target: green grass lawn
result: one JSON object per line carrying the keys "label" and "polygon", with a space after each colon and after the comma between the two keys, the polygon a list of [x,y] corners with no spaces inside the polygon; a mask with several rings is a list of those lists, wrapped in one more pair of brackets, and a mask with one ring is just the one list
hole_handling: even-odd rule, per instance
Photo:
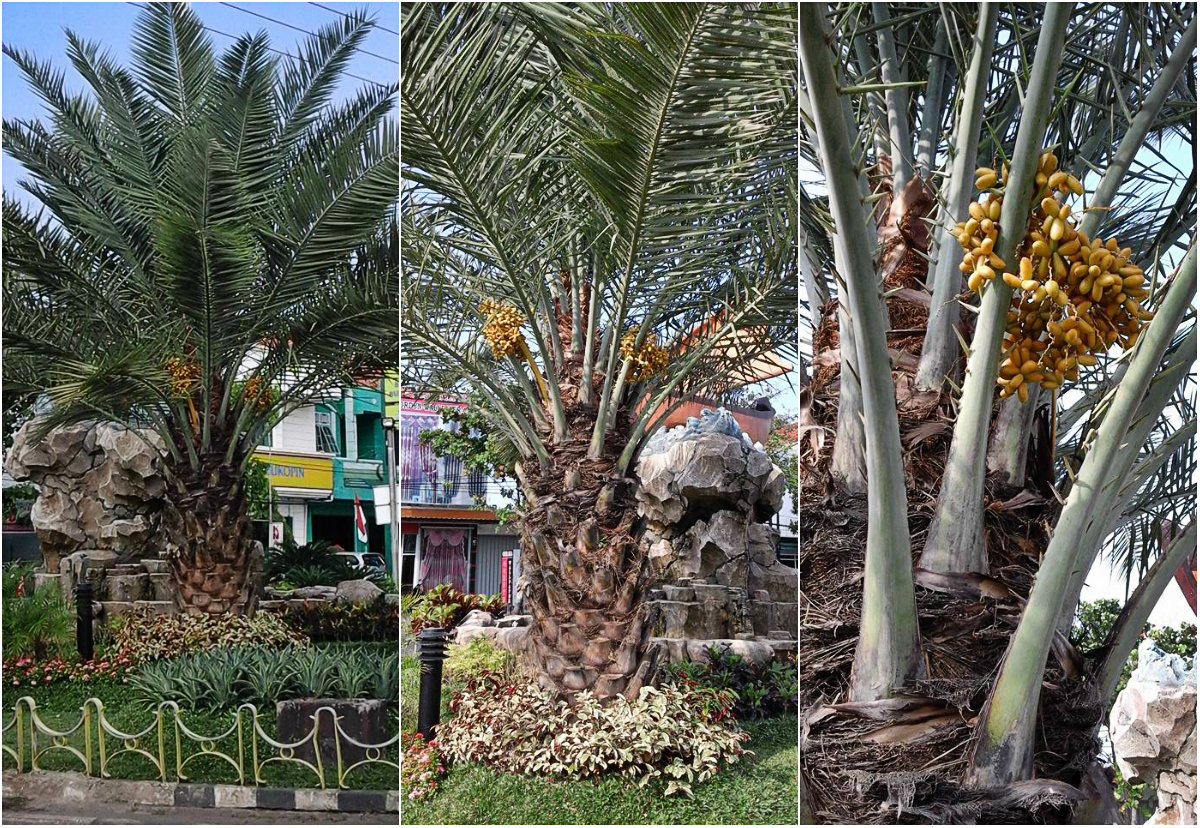
{"label": "green grass lawn", "polygon": [[[433,797],[418,801],[402,800],[402,819],[405,824],[797,824],[798,717],[792,716],[744,724],[752,739],[747,746],[756,756],[739,762],[707,782],[695,786],[695,798],[661,796],[661,785],[652,784],[643,789],[628,779],[610,777],[598,782],[566,782],[509,774],[499,774],[475,764],[454,766]],[[415,659],[401,660],[401,720],[405,732],[415,729],[419,667]]]}
{"label": "green grass lawn", "polygon": [[[39,717],[46,726],[58,730],[69,729],[79,722],[84,701],[92,696],[101,700],[107,721],[115,728],[128,733],[141,731],[154,721],[154,714],[142,705],[131,700],[128,686],[109,680],[87,684],[60,682],[46,686],[11,688],[5,694],[4,722],[9,723],[17,699],[23,696],[33,696]],[[319,782],[314,771],[299,765],[281,762],[267,764],[261,772],[269,787],[317,787]],[[237,784],[237,774],[229,763],[214,757],[204,757],[187,762],[185,770],[190,782]],[[232,727],[235,714],[233,710],[185,711],[180,712],[183,724],[196,733],[208,737],[223,733]],[[377,764],[367,764],[350,771],[346,779],[347,786],[354,789],[385,790],[396,789],[396,768]],[[155,779],[159,776],[151,761],[139,755],[126,754],[112,757],[108,770],[114,778],[135,779]],[[83,771],[83,762],[63,751],[54,750],[44,755],[38,765],[45,770]],[[164,738],[168,781],[175,781],[175,762],[174,731],[168,716],[164,721]],[[260,710],[258,720],[264,732],[275,738],[275,710]],[[235,733],[217,741],[215,748],[237,758],[237,737]],[[140,739],[138,747],[157,754],[157,737],[153,731]],[[185,758],[199,750],[199,743],[183,738],[183,753]],[[258,746],[260,761],[276,752],[260,738]],[[245,751],[247,784],[252,784],[251,751],[248,743]],[[326,767],[325,774],[327,787],[337,787],[336,769]],[[77,732],[67,740],[82,751],[85,742],[81,732]],[[108,735],[106,742],[109,755],[121,748],[119,741]],[[398,761],[399,747],[394,745],[384,756],[391,761]],[[4,734],[4,744],[14,746],[14,730]],[[394,711],[390,716],[389,729],[393,735],[398,724]],[[50,737],[40,736],[39,748],[51,744]],[[16,766],[6,753],[3,759],[4,768]],[[26,744],[26,770],[29,761]]]}

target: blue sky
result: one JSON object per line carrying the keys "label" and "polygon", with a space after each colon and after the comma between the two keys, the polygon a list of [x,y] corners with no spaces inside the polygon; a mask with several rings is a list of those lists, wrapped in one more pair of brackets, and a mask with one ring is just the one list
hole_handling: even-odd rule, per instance
{"label": "blue sky", "polygon": [[[267,31],[273,49],[294,54],[307,35],[284,24],[311,31],[339,19],[338,13],[365,7],[374,17],[377,24],[348,68],[348,72],[378,83],[393,83],[398,79],[399,3],[343,3],[322,1],[319,6],[313,3],[197,2],[190,5],[211,31],[207,32],[215,51],[220,55],[234,40],[216,31],[235,36],[248,32]],[[101,3],[5,2],[0,9],[0,35],[5,45],[28,50],[66,72],[69,90],[82,91],[85,84],[67,60],[65,31],[67,27],[86,40],[97,41],[122,63],[128,65],[131,58],[131,32],[140,10],[130,3],[106,2]],[[2,66],[2,110],[4,119],[38,117],[43,108],[11,60],[5,55]],[[19,164],[5,155],[2,167],[3,191],[22,196],[17,183],[24,173]],[[343,98],[364,84],[362,80],[347,77],[336,95]],[[274,23],[249,12],[279,21]],[[382,57],[365,54],[366,50]]]}

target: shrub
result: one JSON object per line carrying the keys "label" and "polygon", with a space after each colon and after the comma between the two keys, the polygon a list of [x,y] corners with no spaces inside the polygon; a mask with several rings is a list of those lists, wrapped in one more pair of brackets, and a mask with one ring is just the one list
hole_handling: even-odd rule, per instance
{"label": "shrub", "polygon": [[798,670],[794,657],[774,661],[767,665],[759,665],[746,660],[724,648],[710,647],[708,662],[683,661],[668,665],[666,669],[668,681],[683,686],[731,692],[734,700],[733,713],[738,719],[754,719],[774,717],[789,713],[796,713],[798,708]]}
{"label": "shrub", "polygon": [[425,741],[420,733],[406,733],[401,736],[401,758],[400,762],[401,788],[408,791],[406,797],[411,800],[421,799],[436,792],[438,780],[445,775],[446,767],[436,740]]}
{"label": "shrub", "polygon": [[343,580],[360,578],[360,573],[342,556],[337,555],[335,547],[327,542],[318,540],[306,545],[297,545],[293,538],[288,537],[277,547],[270,548],[264,557],[264,577],[268,583],[286,583],[294,588],[309,586],[334,585]]}
{"label": "shrub", "polygon": [[279,700],[312,697],[395,699],[398,695],[399,675],[399,653],[382,654],[376,647],[338,648],[292,647],[276,650],[253,647],[234,647],[190,654],[145,665],[129,682],[136,699],[151,708],[168,699],[192,709],[226,709],[248,702],[260,705],[270,705]]}
{"label": "shrub", "polygon": [[495,645],[489,640],[483,637],[477,637],[462,645],[452,643],[448,649],[448,654],[443,666],[446,676],[452,680],[463,681],[486,672],[508,675],[512,673],[516,662],[514,655],[509,651]]}
{"label": "shrub", "polygon": [[399,607],[388,603],[385,595],[380,595],[375,601],[364,604],[345,604],[325,602],[306,602],[301,606],[289,606],[284,609],[275,611],[289,627],[314,642],[345,641],[397,641],[399,636]]}
{"label": "shrub", "polygon": [[500,597],[459,592],[448,584],[439,584],[414,601],[411,607],[411,631],[415,633],[425,628],[438,627],[448,630],[453,629],[470,611],[478,609],[499,617],[505,613],[505,606]]}
{"label": "shrub", "polygon": [[113,643],[119,653],[130,658],[134,665],[224,646],[256,645],[271,648],[308,643],[307,637],[291,628],[274,613],[259,613],[251,617],[228,614],[217,616],[159,616],[143,612],[127,615],[118,623],[113,634]]}
{"label": "shrub", "polygon": [[74,649],[74,619],[60,588],[55,584],[46,584],[34,591],[32,584],[32,567],[28,565],[4,565],[2,575],[3,626],[3,660],[10,661],[20,658],[30,658],[39,662],[51,658],[68,656]]}
{"label": "shrub", "polygon": [[642,785],[657,779],[666,780],[665,795],[681,792],[691,795],[691,784],[711,778],[723,764],[735,763],[745,752],[741,745],[748,737],[729,718],[732,699],[729,693],[669,684],[660,690],[646,686],[632,702],[620,695],[604,705],[589,692],[578,693],[574,706],[535,684],[495,674],[486,674],[469,679],[466,689],[453,695],[450,705],[453,716],[439,726],[437,740],[445,756],[454,761],[475,761],[499,771],[576,779],[614,773],[639,778]]}
{"label": "shrub", "polygon": [[378,571],[371,571],[366,575],[367,579],[371,581],[381,588],[387,594],[398,594],[399,590],[396,582],[392,575],[388,573],[382,573]]}

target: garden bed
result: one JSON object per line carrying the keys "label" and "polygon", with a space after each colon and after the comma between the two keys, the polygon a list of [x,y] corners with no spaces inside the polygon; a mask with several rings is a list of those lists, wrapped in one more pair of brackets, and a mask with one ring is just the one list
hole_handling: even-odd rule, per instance
{"label": "garden bed", "polygon": [[[404,824],[797,824],[797,716],[789,715],[743,725],[751,737],[745,748],[756,754],[695,787],[694,798],[662,796],[655,786],[640,787],[636,782],[613,776],[594,781],[565,782],[514,774],[499,774],[475,764],[456,764],[439,784],[438,794],[414,801],[403,801]],[[402,666],[402,703],[416,683],[410,676],[413,665],[406,659]]]}
{"label": "garden bed", "polygon": [[[572,781],[510,772],[467,760],[451,765],[444,777],[437,775],[431,791],[416,790],[406,785],[403,790],[405,823],[417,824],[749,824],[797,824],[797,729],[792,680],[778,684],[791,700],[790,709],[779,716],[779,706],[768,704],[744,711],[748,718],[737,725],[749,738],[741,747],[753,754],[726,766],[710,778],[691,785],[691,795],[667,795],[666,779],[639,785],[639,780],[619,773]],[[454,693],[473,685],[472,675],[478,669],[503,670],[498,664],[488,663],[487,654],[462,647],[453,650],[443,675],[441,722],[450,720],[449,704]],[[704,665],[673,664],[672,674],[685,684],[741,677],[740,696],[750,698],[754,678],[779,678],[769,671],[755,671],[718,655],[713,676]],[[413,657],[401,658],[400,709],[401,733],[410,734],[416,730],[421,664]],[[406,752],[404,761],[414,761],[419,772],[423,756]],[[445,761],[439,750],[430,756],[438,765]]]}
{"label": "garden bed", "polygon": [[[5,726],[12,720],[16,698],[28,696],[35,700],[37,715],[48,728],[67,731],[80,721],[82,707],[88,698],[100,699],[105,717],[111,727],[128,732],[140,732],[154,721],[154,713],[131,699],[128,684],[104,679],[89,683],[63,682],[6,693]],[[179,716],[185,726],[201,736],[215,736],[229,731],[235,722],[236,709],[190,710],[181,708]],[[320,787],[315,772],[297,765],[273,762],[263,767],[264,786],[288,788]],[[203,757],[187,762],[186,781],[219,784],[238,784],[237,774],[230,763],[217,757]],[[350,789],[389,790],[396,787],[396,769],[385,765],[364,765],[349,772],[345,781]],[[112,777],[133,780],[152,780],[160,777],[150,760],[137,754],[113,755],[107,770]],[[64,752],[54,751],[41,756],[38,768],[54,771],[84,771],[82,760]],[[164,717],[164,751],[168,780],[175,780],[176,754],[174,731],[168,717]],[[259,723],[267,735],[275,739],[275,710],[260,710]],[[236,757],[238,749],[236,732],[216,741],[216,749]],[[158,739],[153,731],[139,741],[139,747],[155,753]],[[200,751],[199,743],[185,738],[181,743],[185,757]],[[245,744],[246,783],[251,785],[253,774],[250,761],[250,744]],[[259,760],[277,752],[259,739]],[[326,787],[337,787],[335,769],[326,767]],[[68,742],[83,751],[83,734],[77,731]],[[389,712],[389,730],[394,733],[399,721],[395,709]],[[398,745],[385,750],[384,758],[398,762]],[[111,756],[122,745],[110,735],[106,738]],[[15,748],[13,730],[5,731],[4,744]],[[5,770],[15,768],[15,762],[5,753],[2,764]],[[39,748],[51,743],[49,736],[39,736]],[[25,768],[29,767],[28,743],[26,747]],[[93,774],[97,773],[97,757],[93,757]]]}

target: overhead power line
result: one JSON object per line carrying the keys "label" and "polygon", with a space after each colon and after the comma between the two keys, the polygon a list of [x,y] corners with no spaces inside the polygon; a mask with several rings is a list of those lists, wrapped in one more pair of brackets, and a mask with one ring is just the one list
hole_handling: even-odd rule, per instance
{"label": "overhead power line", "polygon": [[[309,4],[327,11],[345,17],[350,16],[343,12],[320,3],[310,2]],[[395,31],[377,24],[377,26],[380,30],[399,36],[399,33]]]}
{"label": "overhead power line", "polygon": [[[222,2],[221,5],[285,27],[314,37],[317,35],[310,30],[285,22],[246,8],[227,2]],[[359,49],[362,53],[388,62],[395,65],[399,65],[398,61],[392,58],[364,49]]]}
{"label": "overhead power line", "polygon": [[[389,85],[349,72],[344,72],[346,76],[350,77],[381,88],[385,88]],[[204,24],[201,24],[201,28],[205,30],[236,41],[239,37]],[[299,57],[288,52],[268,46],[268,51],[288,58],[294,61],[300,61]],[[126,4],[138,8],[142,8],[143,4],[126,0]]]}

